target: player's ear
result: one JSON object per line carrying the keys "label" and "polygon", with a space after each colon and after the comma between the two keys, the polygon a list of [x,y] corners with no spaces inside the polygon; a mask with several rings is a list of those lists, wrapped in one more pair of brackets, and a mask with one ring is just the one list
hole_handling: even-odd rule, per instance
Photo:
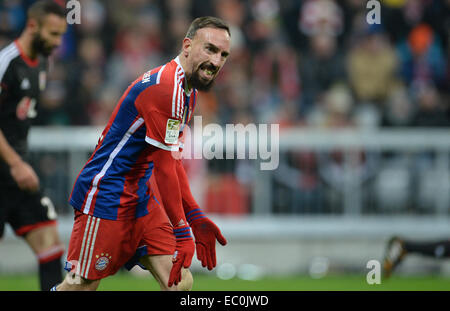
{"label": "player's ear", "polygon": [[32,33],[36,33],[39,29],[39,24],[38,20],[34,18],[30,18],[27,22],[27,27]]}
{"label": "player's ear", "polygon": [[186,57],[188,57],[192,48],[192,40],[189,38],[185,37],[183,41],[183,55]]}

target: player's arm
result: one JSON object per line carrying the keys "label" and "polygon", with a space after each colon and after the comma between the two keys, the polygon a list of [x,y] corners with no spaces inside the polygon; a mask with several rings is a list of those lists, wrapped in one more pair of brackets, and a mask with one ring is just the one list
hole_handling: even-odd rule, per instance
{"label": "player's arm", "polygon": [[207,267],[211,271],[216,265],[216,258],[215,245],[216,239],[222,245],[226,245],[227,243],[220,230],[202,211],[195,200],[191,192],[187,175],[182,164],[181,160],[176,160],[176,164],[177,174],[180,186],[183,206],[186,218],[192,229],[194,234],[198,260],[201,262],[203,267]]}
{"label": "player's arm", "polygon": [[0,129],[0,157],[3,161],[7,163],[10,169],[11,175],[21,190],[37,191],[39,187],[39,180],[35,172],[31,166],[27,162],[23,161],[19,154],[13,149],[6,139],[2,131]]}
{"label": "player's arm", "polygon": [[154,166],[154,174],[164,208],[168,217],[172,224],[176,241],[176,249],[173,260],[174,264],[170,273],[168,285],[170,288],[173,284],[177,285],[181,280],[181,267],[188,268],[190,267],[195,250],[195,246],[190,232],[190,228],[186,220],[182,204],[182,199],[180,186],[177,174],[177,164],[170,151],[165,150],[155,147],[152,155]]}
{"label": "player's arm", "polygon": [[[1,129],[0,131],[0,160],[5,162],[10,168],[10,173],[15,181],[19,187],[24,190],[35,191],[39,188],[39,180],[34,170],[29,164],[22,160],[21,156],[17,153],[7,140]],[[3,103],[2,100],[7,95],[5,94],[9,80],[8,70],[1,80],[0,91],[0,107]]]}
{"label": "player's arm", "polygon": [[0,157],[3,161],[7,163],[10,168],[11,175],[19,187],[24,190],[34,191],[38,190],[39,186],[39,180],[35,172],[31,166],[27,162],[23,161],[19,154],[13,149],[6,139],[2,131],[0,129]]}

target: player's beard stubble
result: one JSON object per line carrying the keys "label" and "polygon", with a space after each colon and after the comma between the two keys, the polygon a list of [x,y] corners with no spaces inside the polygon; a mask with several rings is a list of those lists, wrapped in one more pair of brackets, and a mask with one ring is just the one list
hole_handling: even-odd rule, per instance
{"label": "player's beard stubble", "polygon": [[214,85],[215,77],[210,80],[206,80],[201,77],[200,74],[200,70],[207,69],[212,70],[210,71],[216,72],[217,68],[214,65],[210,64],[204,64],[206,63],[199,65],[196,70],[193,71],[191,75],[187,76],[188,84],[192,87],[200,91],[209,91],[212,87]]}
{"label": "player's beard stubble", "polygon": [[53,51],[55,48],[54,46],[50,46],[40,34],[39,32],[33,37],[32,44],[32,48],[35,53],[43,56],[46,57],[50,56]]}

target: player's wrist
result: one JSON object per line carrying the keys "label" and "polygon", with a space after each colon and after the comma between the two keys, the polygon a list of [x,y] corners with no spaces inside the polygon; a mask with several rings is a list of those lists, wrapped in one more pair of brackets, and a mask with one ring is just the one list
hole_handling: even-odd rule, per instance
{"label": "player's wrist", "polygon": [[24,162],[20,156],[15,156],[17,157],[12,157],[11,159],[7,159],[5,160],[7,164],[8,164],[10,168],[14,168],[18,166],[23,165]]}
{"label": "player's wrist", "polygon": [[176,241],[178,242],[186,240],[192,240],[193,238],[192,239],[191,229],[189,225],[184,225],[186,226],[178,226],[175,228],[173,228],[173,233],[175,236]]}
{"label": "player's wrist", "polygon": [[197,207],[193,209],[192,209],[188,212],[185,214],[186,218],[186,219],[190,225],[192,225],[201,220],[207,218],[207,217],[202,210],[198,207]]}

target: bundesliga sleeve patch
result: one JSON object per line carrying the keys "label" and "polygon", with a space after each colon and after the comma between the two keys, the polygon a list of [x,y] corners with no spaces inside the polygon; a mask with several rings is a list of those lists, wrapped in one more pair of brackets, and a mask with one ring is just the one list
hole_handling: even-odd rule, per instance
{"label": "bundesliga sleeve patch", "polygon": [[176,144],[178,141],[181,120],[169,119],[167,121],[165,139],[165,143],[170,144]]}

